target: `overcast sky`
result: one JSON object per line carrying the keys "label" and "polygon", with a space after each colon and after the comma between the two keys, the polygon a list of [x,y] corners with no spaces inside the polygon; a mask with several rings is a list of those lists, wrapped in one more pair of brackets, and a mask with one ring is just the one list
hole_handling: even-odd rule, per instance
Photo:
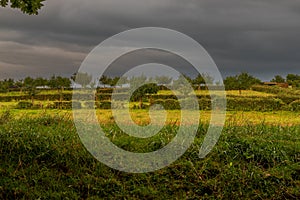
{"label": "overcast sky", "polygon": [[173,29],[181,32],[193,38],[204,47],[215,61],[223,77],[241,72],[248,72],[264,80],[269,80],[276,74],[300,73],[300,1],[294,0],[202,0],[153,0],[149,1],[137,0],[46,0],[45,5],[38,16],[28,16],[19,11],[8,8],[0,8],[0,79],[7,78],[22,78],[26,76],[41,76],[48,77],[54,74],[68,77],[77,70],[86,56],[94,47],[107,38],[125,30],[141,27],[161,27]]}

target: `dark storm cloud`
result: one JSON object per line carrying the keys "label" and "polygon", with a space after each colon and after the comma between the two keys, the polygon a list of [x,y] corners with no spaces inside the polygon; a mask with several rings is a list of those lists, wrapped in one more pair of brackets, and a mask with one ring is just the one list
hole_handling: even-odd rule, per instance
{"label": "dark storm cloud", "polygon": [[22,77],[26,75],[47,76],[54,74],[70,75],[77,70],[85,56],[92,48],[106,38],[123,31],[133,28],[149,26],[155,26],[169,28],[182,32],[192,37],[205,47],[217,64],[224,76],[233,74],[243,71],[247,71],[265,80],[269,79],[276,74],[300,73],[299,63],[300,59],[300,40],[298,36],[300,32],[300,2],[293,0],[250,0],[246,1],[234,0],[190,0],[186,1],[176,0],[155,0],[151,1],[131,0],[90,0],[86,1],[76,0],[47,0],[39,16],[27,16],[18,11],[0,7],[0,78],[12,77]]}

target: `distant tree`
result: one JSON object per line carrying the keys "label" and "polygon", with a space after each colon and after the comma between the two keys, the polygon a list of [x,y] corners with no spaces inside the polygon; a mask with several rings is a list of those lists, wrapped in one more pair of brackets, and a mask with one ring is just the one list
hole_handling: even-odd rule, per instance
{"label": "distant tree", "polygon": [[179,76],[183,76],[181,77],[184,78],[191,84],[193,83],[191,77],[185,74],[183,74]]}
{"label": "distant tree", "polygon": [[70,88],[71,84],[71,80],[69,78],[58,76],[53,75],[50,79],[48,84],[50,88],[55,89],[62,91],[66,88]]}
{"label": "distant tree", "polygon": [[225,78],[224,81],[225,89],[228,90],[237,90],[238,88],[238,81],[236,76],[229,76]]}
{"label": "distant tree", "polygon": [[210,75],[206,73],[203,73],[202,76],[205,81],[205,84],[208,85],[209,84],[213,84],[214,82],[214,77],[213,77]]}
{"label": "distant tree", "polygon": [[202,89],[201,88],[201,85],[206,83],[205,82],[205,81],[202,75],[200,74],[198,74],[197,77],[196,77],[193,79],[192,80],[193,85],[197,85],[198,86],[198,90]]}
{"label": "distant tree", "polygon": [[138,100],[139,102],[139,108],[142,109],[142,105],[143,99],[147,94],[157,94],[157,93],[159,90],[159,88],[157,84],[153,83],[148,83],[143,85],[133,92],[132,97],[131,95],[131,100],[136,101],[134,100]]}
{"label": "distant tree", "polygon": [[130,78],[129,83],[131,88],[135,88],[139,85],[142,85],[146,83],[147,79],[147,77],[143,75],[135,77],[132,77]]}
{"label": "distant tree", "polygon": [[294,74],[288,74],[286,78],[286,80],[288,84],[293,86],[294,87],[300,87],[300,75]]}
{"label": "distant tree", "polygon": [[241,73],[241,74],[234,76],[230,76],[225,79],[224,82],[226,90],[239,90],[240,95],[242,92],[242,90],[246,90],[252,88],[250,87],[256,84],[260,84],[261,82],[260,80],[247,73]]}
{"label": "distant tree", "polygon": [[24,80],[24,85],[26,94],[31,98],[32,104],[34,104],[34,98],[39,92],[39,90],[37,88],[37,84],[36,80],[30,77],[26,77]]}
{"label": "distant tree", "polygon": [[90,84],[91,84],[92,79],[92,75],[87,74],[89,73],[84,73],[80,72],[79,73],[75,73],[71,76],[71,80],[72,80],[76,83],[81,85],[84,89],[85,88]]}
{"label": "distant tree", "polygon": [[9,92],[9,89],[15,86],[14,80],[10,78],[11,79],[5,79],[2,81],[0,81],[0,92],[5,92],[3,93],[8,92]]}
{"label": "distant tree", "polygon": [[10,2],[10,7],[13,8],[19,9],[24,13],[31,15],[33,14],[36,15],[38,14],[38,10],[44,5],[41,3],[45,0],[0,0],[0,5],[3,7],[5,7],[9,5]]}
{"label": "distant tree", "polygon": [[109,81],[109,85],[112,87],[116,87],[117,84],[120,78],[121,77],[113,77],[115,78],[110,78]]}
{"label": "distant tree", "polygon": [[102,75],[99,80],[102,85],[103,83],[103,85],[105,89],[107,85],[111,85],[110,84],[112,80],[112,79],[105,75]]}
{"label": "distant tree", "polygon": [[[129,79],[130,89],[132,93],[131,100],[133,101],[138,100],[139,102],[139,107],[142,108],[142,101],[146,94],[152,94],[157,93],[159,89],[158,88],[157,84],[155,84],[147,82],[147,77],[144,75],[140,75],[142,76],[132,77]],[[134,90],[135,89],[137,90]]]}
{"label": "distant tree", "polygon": [[125,84],[129,83],[129,81],[127,77],[121,76],[123,77],[119,77],[119,79],[117,83],[117,85],[121,87]]}
{"label": "distant tree", "polygon": [[155,79],[156,80],[158,85],[164,85],[164,86],[168,85],[172,82],[173,78],[172,77],[164,76],[156,76]]}
{"label": "distant tree", "polygon": [[20,89],[20,93],[22,93],[24,88],[24,82],[21,78],[20,80],[16,81],[15,86]]}
{"label": "distant tree", "polygon": [[198,74],[195,78],[191,80],[192,84],[197,86],[198,88],[199,91],[201,89],[201,85],[205,85],[212,84],[214,80],[214,78],[208,74],[204,73],[202,74]]}
{"label": "distant tree", "polygon": [[178,91],[185,96],[186,96],[190,93],[192,92],[192,88],[191,86],[192,80],[188,77],[182,74],[178,77],[178,79],[173,81],[173,88]]}
{"label": "distant tree", "polygon": [[69,78],[58,76],[53,75],[48,82],[48,86],[53,89],[57,89],[60,95],[60,101],[63,101],[63,92],[65,88],[70,88],[71,84],[71,80]]}
{"label": "distant tree", "polygon": [[271,81],[272,82],[281,83],[285,83],[285,79],[281,76],[280,75],[276,75]]}
{"label": "distant tree", "polygon": [[39,77],[34,80],[37,87],[38,86],[48,86],[48,80],[44,78],[40,77]]}
{"label": "distant tree", "polygon": [[93,81],[89,84],[92,89],[94,89],[98,86],[97,85],[96,81]]}
{"label": "distant tree", "polygon": [[0,81],[0,91],[1,93],[5,93],[8,92],[9,88],[8,84],[6,82],[2,81]]}

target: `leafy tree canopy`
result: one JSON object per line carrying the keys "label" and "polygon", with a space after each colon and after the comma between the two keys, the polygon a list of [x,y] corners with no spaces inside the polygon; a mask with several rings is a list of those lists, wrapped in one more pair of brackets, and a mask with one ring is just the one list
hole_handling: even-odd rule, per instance
{"label": "leafy tree canopy", "polygon": [[19,9],[24,13],[31,15],[37,15],[39,10],[40,10],[43,5],[43,3],[41,3],[45,0],[0,0],[0,5],[3,7],[9,6],[12,8]]}
{"label": "leafy tree canopy", "polygon": [[239,90],[241,94],[241,90],[246,90],[252,88],[250,87],[256,84],[260,84],[261,82],[260,80],[247,73],[241,73],[241,74],[234,76],[230,76],[225,79],[224,82],[226,90]]}
{"label": "leafy tree canopy", "polygon": [[89,85],[91,84],[95,85],[94,84],[92,81],[92,75],[91,75],[87,73],[77,72],[79,73],[75,73],[71,76],[71,80],[72,80],[76,83],[81,85],[84,89],[85,88]]}
{"label": "leafy tree canopy", "polygon": [[300,75],[294,74],[288,74],[286,78],[286,80],[288,84],[293,86],[294,87],[300,87]]}
{"label": "leafy tree canopy", "polygon": [[276,75],[271,81],[271,82],[284,83],[285,83],[285,79],[281,76],[280,75]]}

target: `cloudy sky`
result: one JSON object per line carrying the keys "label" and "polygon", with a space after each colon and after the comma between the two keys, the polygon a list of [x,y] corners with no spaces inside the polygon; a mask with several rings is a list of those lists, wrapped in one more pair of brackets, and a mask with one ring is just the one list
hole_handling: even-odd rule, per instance
{"label": "cloudy sky", "polygon": [[203,46],[215,61],[223,77],[241,72],[248,72],[264,80],[268,80],[277,74],[285,75],[289,73],[300,73],[300,2],[296,0],[250,0],[246,1],[236,0],[153,0],[149,1],[137,0],[52,0],[46,0],[45,5],[38,16],[28,16],[19,11],[8,8],[0,8],[0,79],[12,77],[17,78],[22,78],[29,75],[49,77],[53,74],[65,76],[69,76],[77,71],[87,54],[97,45],[107,38],[120,32],[139,27],[161,27],[173,29],[183,33],[193,38]]}

